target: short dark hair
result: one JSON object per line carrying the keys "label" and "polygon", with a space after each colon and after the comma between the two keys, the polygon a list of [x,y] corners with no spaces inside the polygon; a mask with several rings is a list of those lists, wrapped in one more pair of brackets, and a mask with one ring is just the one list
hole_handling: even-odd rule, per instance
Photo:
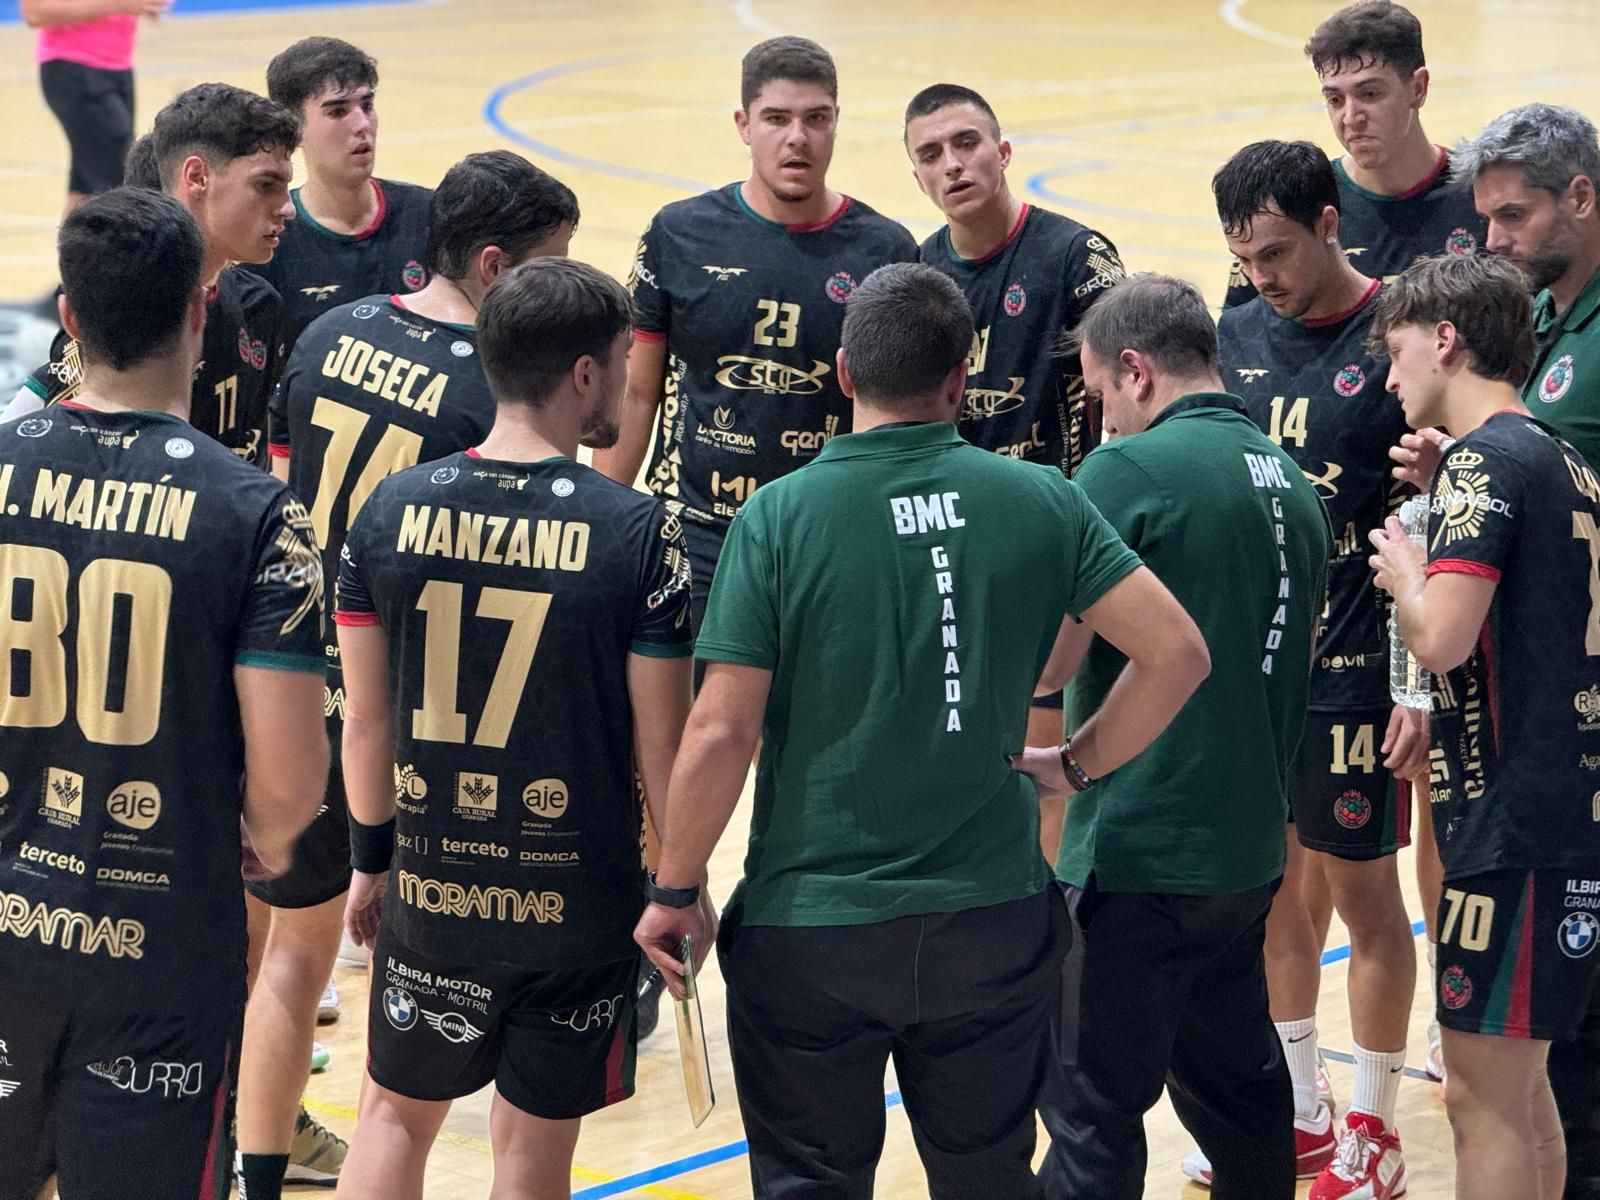
{"label": "short dark hair", "polygon": [[203,247],[199,226],[186,209],[171,197],[142,188],[121,187],[92,197],[65,217],[58,234],[58,262],[63,291],[78,323],[80,351],[86,363],[106,363],[120,372],[169,350],[179,332],[189,304],[201,282]]}
{"label": "short dark hair", "polygon": [[741,66],[741,107],[747,111],[766,86],[776,80],[816,84],[823,87],[832,99],[837,100],[837,74],[833,58],[821,45],[809,39],[795,36],[780,36],[758,43],[745,54]]}
{"label": "short dark hair", "polygon": [[1068,353],[1087,348],[1114,370],[1123,350],[1138,350],[1169,371],[1189,373],[1217,368],[1218,358],[1216,325],[1197,287],[1176,277],[1145,272],[1131,275],[1107,290],[1065,338],[1061,350]]}
{"label": "short dark hair", "polygon": [[1411,325],[1427,327],[1446,321],[1453,325],[1473,359],[1472,371],[1480,377],[1522,387],[1531,372],[1537,351],[1526,279],[1520,270],[1500,256],[1482,253],[1474,255],[1447,254],[1419,259],[1382,290],[1376,304],[1367,346],[1375,357],[1388,358],[1386,336],[1395,328]]}
{"label": "short dark hair", "polygon": [[588,355],[607,365],[615,339],[632,327],[632,305],[624,287],[611,276],[586,263],[566,258],[537,258],[499,276],[479,309],[476,325],[480,361],[496,400],[542,407],[578,358]]}
{"label": "short dark hair", "polygon": [[876,268],[851,294],[844,315],[841,344],[851,378],[863,399],[893,408],[902,402],[922,400],[941,385],[951,371],[971,353],[975,325],[970,305],[960,289],[946,274],[923,264],[899,263]]}
{"label": "short dark hair", "polygon": [[1223,230],[1229,237],[1245,234],[1254,218],[1274,207],[1285,216],[1312,231],[1326,207],[1340,208],[1337,178],[1329,158],[1312,142],[1267,140],[1249,144],[1234,154],[1213,176],[1212,189]]}
{"label": "short dark hair", "polygon": [[160,170],[157,161],[153,134],[147,132],[133,142],[126,157],[124,171],[124,186],[158,191],[162,191]]}
{"label": "short dark hair", "polygon": [[456,281],[468,274],[474,256],[486,246],[497,245],[515,258],[543,240],[564,223],[577,224],[580,213],[576,197],[568,187],[513,151],[500,150],[470,154],[450,168],[433,193],[425,260],[430,271]]}
{"label": "short dark hair", "polygon": [[151,135],[164,189],[172,186],[183,160],[196,154],[216,168],[262,151],[279,150],[291,155],[301,142],[299,124],[295,117],[274,101],[228,83],[202,83],[180,94],[156,115]]}
{"label": "short dark hair", "polygon": [[298,41],[274,57],[267,67],[266,78],[268,94],[272,100],[286,109],[299,121],[303,120],[303,107],[306,102],[329,88],[341,90],[363,86],[377,88],[378,73],[376,60],[352,44],[337,38],[315,35]]}
{"label": "short dark hair", "polygon": [[1389,0],[1362,0],[1339,10],[1320,24],[1303,49],[1319,76],[1346,69],[1361,69],[1380,64],[1390,66],[1405,80],[1425,64],[1420,20],[1406,8]]}
{"label": "short dark hair", "polygon": [[963,104],[970,105],[986,117],[991,124],[996,137],[1000,136],[1000,125],[997,115],[989,103],[976,91],[961,85],[946,83],[938,83],[924,88],[914,96],[908,104],[904,116],[903,133],[913,119],[929,115],[947,107]]}

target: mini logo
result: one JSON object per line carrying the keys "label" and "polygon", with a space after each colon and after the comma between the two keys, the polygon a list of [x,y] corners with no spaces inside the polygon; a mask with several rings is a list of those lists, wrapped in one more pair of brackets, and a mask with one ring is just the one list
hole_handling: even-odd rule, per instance
{"label": "mini logo", "polygon": [[1003,307],[1007,317],[1015,317],[1021,314],[1026,307],[1027,297],[1024,287],[1020,282],[1013,282],[1006,290],[1003,297]]}
{"label": "mini logo", "polygon": [[849,273],[841,271],[834,274],[826,283],[825,290],[829,299],[840,304],[846,303],[855,290],[856,282]]}
{"label": "mini logo", "polygon": [[483,1036],[483,1031],[472,1025],[459,1014],[454,1012],[436,1013],[424,1010],[422,1014],[430,1026],[448,1041],[458,1044],[474,1041]]}
{"label": "mini logo", "polygon": [[1458,226],[1448,236],[1445,243],[1445,250],[1452,255],[1468,255],[1474,253],[1479,245],[1476,236],[1466,229]]}
{"label": "mini logo", "polygon": [[416,1023],[419,1011],[413,996],[407,990],[397,987],[390,987],[385,990],[383,998],[385,1014],[390,1024],[396,1029],[402,1031],[410,1030]]}
{"label": "mini logo", "polygon": [[185,437],[171,437],[166,441],[164,449],[167,455],[172,458],[181,460],[190,457],[194,452],[194,444]]}
{"label": "mini logo", "polygon": [[451,483],[458,477],[459,471],[456,467],[450,466],[437,468],[431,475],[430,479],[432,483],[442,485]]}
{"label": "mini logo", "polygon": [[489,820],[497,811],[498,780],[496,775],[472,773],[458,773],[456,777],[456,797],[454,810],[457,815],[474,820]]}
{"label": "mini logo", "polygon": [[362,304],[357,306],[353,309],[351,314],[353,318],[360,320],[367,320],[378,315],[381,310],[380,306],[371,304]]}
{"label": "mini logo", "polygon": [[107,798],[105,804],[106,810],[113,820],[127,828],[143,831],[149,829],[155,825],[161,814],[161,795],[156,785],[148,781],[128,781],[117,786]]}
{"label": "mini logo", "polygon": [[1571,389],[1574,379],[1573,355],[1568,354],[1558,359],[1544,376],[1538,390],[1539,399],[1545,403],[1556,403],[1565,397]]}
{"label": "mini logo", "polygon": [[19,1089],[21,1085],[20,1081],[6,1080],[0,1078],[0,1100],[5,1100],[15,1093]]}
{"label": "mini logo", "polygon": [[1270,373],[1269,369],[1263,368],[1248,368],[1246,369],[1236,369],[1236,372],[1245,383],[1251,383],[1264,377]]}
{"label": "mini logo", "polygon": [[1473,993],[1473,985],[1464,968],[1453,965],[1442,971],[1438,984],[1441,1003],[1449,1010],[1456,1011],[1466,1006],[1471,1000]]}
{"label": "mini logo", "polygon": [[1371,802],[1360,792],[1353,789],[1342,793],[1333,803],[1333,813],[1336,819],[1344,828],[1357,829],[1367,824],[1371,816]]}
{"label": "mini logo", "polygon": [[402,271],[402,282],[409,291],[417,291],[425,285],[428,276],[423,266],[415,260],[409,260]]}
{"label": "mini logo", "polygon": [[575,492],[575,484],[568,478],[558,478],[551,483],[551,492],[558,497],[569,497]]}
{"label": "mini logo", "polygon": [[563,816],[569,804],[569,792],[564,782],[553,777],[534,781],[525,788],[522,794],[523,803],[530,813],[549,820],[556,820]]}
{"label": "mini logo", "polygon": [[53,426],[52,419],[35,417],[21,421],[16,428],[19,436],[27,438],[40,438],[49,432]]}
{"label": "mini logo", "polygon": [[465,340],[457,340],[452,343],[450,348],[451,352],[454,356],[463,358],[471,356],[474,352],[473,344]]}
{"label": "mini logo", "polygon": [[81,817],[84,780],[80,774],[51,766],[47,771],[43,807],[39,810],[49,823],[65,828],[76,827]]}
{"label": "mini logo", "polygon": [[1600,939],[1600,922],[1591,912],[1577,911],[1569,914],[1561,923],[1558,930],[1558,944],[1567,957],[1575,959],[1587,957]]}
{"label": "mini logo", "polygon": [[1333,382],[1333,388],[1338,395],[1348,398],[1357,395],[1366,384],[1366,376],[1358,363],[1347,364],[1335,375]]}

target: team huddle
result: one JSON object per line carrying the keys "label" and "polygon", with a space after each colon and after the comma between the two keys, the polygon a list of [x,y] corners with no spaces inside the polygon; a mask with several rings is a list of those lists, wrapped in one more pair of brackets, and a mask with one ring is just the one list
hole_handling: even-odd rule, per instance
{"label": "team huddle", "polygon": [[[926,241],[827,183],[840,109],[834,61],[815,41],[778,36],[744,55],[735,129],[751,153],[748,179],[662,207],[643,233],[625,283],[566,255],[581,213],[572,189],[512,151],[470,153],[430,189],[376,176],[378,64],[346,41],[307,37],[271,61],[265,95],[211,82],[178,95],[128,153],[122,184],[70,211],[58,235],[61,331],[0,422],[0,1200],[279,1196],[287,1180],[361,1200],[416,1196],[451,1102],[490,1086],[496,1196],[566,1198],[581,1118],[633,1095],[635,1053],[661,1002],[716,945],[754,1196],[866,1199],[884,1141],[883,1074],[892,1060],[933,1197],[1138,1198],[1147,1176],[1143,1119],[1165,1090],[1197,1146],[1182,1171],[1226,1199],[1382,1200],[1407,1191],[1396,1109],[1418,961],[1395,858],[1415,838],[1435,997],[1426,1073],[1445,1087],[1461,1199],[1600,1196],[1600,750],[1600,498],[1599,139],[1575,110],[1527,104],[1447,152],[1420,125],[1430,83],[1418,20],[1393,0],[1361,0],[1324,20],[1305,47],[1343,153],[1266,140],[1232,154],[1211,180],[1222,239],[1235,261],[1220,322],[1185,281],[1127,272],[1109,235],[1015,197],[999,115],[970,87],[934,83],[906,105],[904,151],[945,224]],[[300,1105],[341,934],[370,954],[367,1063],[356,1133],[347,1147]],[[1317,1044],[1319,969],[1333,911],[1349,929],[1354,1088],[1340,1111]],[[755,801],[742,879],[719,911],[706,871],[754,762]],[[1403,654],[1433,674],[1431,696],[1395,685]]]}

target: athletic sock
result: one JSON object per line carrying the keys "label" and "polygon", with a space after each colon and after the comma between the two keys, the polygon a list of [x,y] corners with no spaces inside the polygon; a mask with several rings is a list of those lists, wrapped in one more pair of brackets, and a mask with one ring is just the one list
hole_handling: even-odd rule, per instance
{"label": "athletic sock", "polygon": [[1317,1086],[1318,1046],[1315,1016],[1299,1020],[1273,1023],[1282,1043],[1292,1081],[1296,1116],[1309,1119],[1316,1115],[1319,1103]]}
{"label": "athletic sock", "polygon": [[1353,1048],[1355,1071],[1355,1086],[1349,1110],[1379,1117],[1387,1129],[1394,1130],[1397,1096],[1405,1062],[1405,1048],[1391,1052],[1376,1052],[1367,1050],[1356,1044]]}
{"label": "athletic sock", "polygon": [[252,1154],[240,1152],[239,1157],[239,1200],[281,1200],[284,1179],[289,1159],[289,1154]]}

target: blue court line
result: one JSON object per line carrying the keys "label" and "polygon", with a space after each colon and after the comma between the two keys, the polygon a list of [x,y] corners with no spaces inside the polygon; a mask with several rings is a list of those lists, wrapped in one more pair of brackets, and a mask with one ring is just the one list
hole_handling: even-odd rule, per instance
{"label": "blue court line", "polygon": [[[426,0],[175,0],[174,6],[163,18],[180,18],[186,16],[312,8],[392,6],[420,4]],[[0,0],[0,24],[20,24],[21,17],[19,0]]]}
{"label": "blue court line", "polygon": [[[1325,966],[1349,959],[1351,947],[1348,944],[1325,951],[1321,957],[1321,965]],[[1425,923],[1419,920],[1411,924],[1411,930],[1414,937],[1422,934],[1425,928]]]}

